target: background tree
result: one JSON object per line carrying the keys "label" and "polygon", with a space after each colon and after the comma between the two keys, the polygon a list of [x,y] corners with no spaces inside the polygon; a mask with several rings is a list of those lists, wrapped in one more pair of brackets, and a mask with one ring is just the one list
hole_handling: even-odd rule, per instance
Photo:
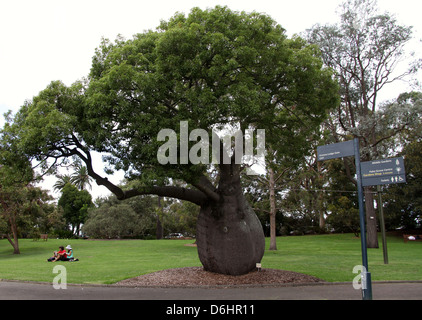
{"label": "background tree", "polygon": [[54,185],[53,186],[54,190],[58,191],[62,191],[66,184],[71,183],[72,183],[71,181],[72,177],[70,175],[64,174],[60,174],[56,175],[57,180],[58,179]]}
{"label": "background tree", "polygon": [[[96,201],[97,208],[90,209],[88,217],[82,229],[84,234],[94,238],[153,238],[157,229],[157,211],[159,211],[160,217],[160,224],[163,230],[166,235],[173,233],[182,233],[187,236],[195,236],[196,230],[196,224],[199,212],[199,207],[192,203],[185,201],[181,201],[170,199],[161,199],[159,203],[156,196],[145,195],[120,201],[113,195]],[[164,235],[156,233],[154,238],[162,239]]]}
{"label": "background tree", "polygon": [[328,210],[330,210],[330,214],[327,220],[330,226],[334,228],[336,232],[353,232],[357,238],[359,236],[360,226],[359,215],[359,211],[356,207],[356,203],[353,202],[349,197],[345,196],[341,196],[333,203],[329,205]]}
{"label": "background tree", "polygon": [[146,230],[151,229],[154,221],[147,217],[137,214],[133,208],[126,203],[113,204],[115,205],[105,204],[98,208],[94,209],[89,212],[88,218],[82,229],[83,233],[93,238],[117,239],[132,238],[139,238],[143,236]]}
{"label": "background tree", "polygon": [[25,208],[28,203],[28,191],[23,184],[5,185],[3,182],[0,188],[0,201],[1,207],[0,214],[0,231],[7,239],[14,249],[14,254],[20,254],[18,239],[19,233],[19,228],[22,223],[25,223],[26,217],[25,213]]}
{"label": "background tree", "polygon": [[5,236],[14,249],[15,254],[20,254],[18,238],[47,232],[54,221],[52,215],[55,206],[49,203],[52,199],[45,190],[34,186],[26,181],[22,181],[22,171],[17,171],[17,167],[9,167],[6,165],[0,165],[0,234]]}
{"label": "background tree", "polygon": [[[91,71],[87,80],[68,87],[59,82],[53,82],[35,98],[25,104],[15,118],[14,130],[20,138],[19,146],[26,154],[47,165],[58,165],[67,158],[77,155],[86,166],[89,174],[99,185],[104,185],[121,200],[144,194],[152,194],[189,201],[201,207],[197,227],[198,255],[205,269],[214,272],[237,275],[249,272],[263,256],[265,243],[261,224],[243,194],[240,176],[243,166],[235,162],[236,153],[229,157],[229,164],[222,161],[224,151],[220,152],[219,165],[184,163],[189,154],[178,148],[178,164],[160,165],[156,153],[164,143],[156,138],[161,129],[170,129],[180,133],[181,121],[187,121],[190,129],[206,129],[210,138],[213,130],[229,126],[244,131],[248,129],[266,129],[266,142],[279,151],[280,159],[303,157],[310,135],[326,117],[326,112],[337,104],[337,87],[329,70],[323,67],[319,51],[300,38],[287,39],[283,29],[267,15],[256,13],[234,12],[223,6],[206,10],[194,8],[188,16],[177,14],[168,21],[162,22],[157,31],[150,31],[135,35],[132,40],[117,39],[114,43],[104,40],[94,56]],[[96,172],[90,155],[93,150],[107,153],[108,172],[119,168],[125,171],[127,178],[136,182],[131,190],[124,190]],[[218,170],[218,178],[213,184],[206,172],[212,168]],[[186,182],[186,187],[173,186],[169,183],[178,179]],[[176,133],[177,147],[184,137]],[[197,142],[188,139],[188,150]]]}
{"label": "background tree", "polygon": [[255,177],[247,176],[245,173],[243,177],[245,191],[254,209],[259,212],[258,216],[263,224],[270,229],[265,234],[270,237],[270,241],[269,250],[277,250],[276,237],[279,233],[278,228],[281,221],[277,217],[277,213],[279,213],[280,204],[277,198],[281,198],[280,193],[284,189],[280,186],[287,181],[290,181],[292,171],[294,164],[285,162],[282,164],[278,164],[274,161],[271,161],[274,151],[269,151],[266,157],[266,173]]}
{"label": "background tree", "polygon": [[408,144],[400,154],[405,157],[404,158],[407,177],[407,183],[403,185],[392,185],[387,188],[387,192],[383,197],[384,202],[386,227],[392,229],[400,228],[410,230],[420,228],[422,221],[422,140],[418,139]]}
{"label": "background tree", "polygon": [[16,149],[15,141],[17,137],[13,133],[9,131],[11,119],[10,113],[6,115],[6,121],[5,128],[0,133],[0,231],[8,240],[14,249],[15,254],[20,254],[18,239],[21,225],[23,227],[28,220],[29,210],[33,201],[31,190],[31,182],[35,181],[35,176],[27,157],[23,153]]}
{"label": "background tree", "polygon": [[[175,201],[169,206],[164,219],[164,227],[167,234],[174,233],[181,233],[187,237],[196,235],[196,226],[199,213],[199,207],[190,202],[184,201]],[[170,218],[173,223],[170,226],[169,222]]]}
{"label": "background tree", "polygon": [[[408,60],[409,69],[401,73],[395,73],[396,66],[406,58],[405,46],[412,37],[412,27],[400,25],[392,15],[387,13],[381,14],[377,11],[376,0],[347,0],[340,6],[340,23],[335,25],[315,25],[308,34],[308,40],[318,45],[322,52],[325,64],[335,70],[340,86],[341,102],[332,122],[332,132],[335,142],[342,141],[344,136],[351,135],[360,139],[362,155],[362,161],[368,161],[384,156],[383,142],[405,128],[408,124],[401,122],[386,129],[378,124],[379,116],[377,116],[378,99],[380,91],[388,84],[413,74],[419,69],[420,60]],[[365,204],[366,208],[368,247],[373,248],[378,248],[377,227],[377,221],[374,208],[373,191],[371,187],[365,187]],[[346,159],[346,163],[349,167],[353,167],[353,163]]]}
{"label": "background tree", "polygon": [[84,166],[78,161],[75,166],[75,171],[72,175],[70,181],[80,190],[84,190],[87,186],[91,189],[91,183],[90,183],[92,179],[88,174],[88,172],[86,166]]}
{"label": "background tree", "polygon": [[85,190],[78,190],[75,185],[70,184],[66,184],[62,191],[62,194],[58,202],[58,205],[63,208],[63,216],[65,219],[67,224],[71,226],[72,233],[78,235],[79,235],[80,227],[85,221],[87,217],[89,208],[92,207],[92,198],[90,194]]}

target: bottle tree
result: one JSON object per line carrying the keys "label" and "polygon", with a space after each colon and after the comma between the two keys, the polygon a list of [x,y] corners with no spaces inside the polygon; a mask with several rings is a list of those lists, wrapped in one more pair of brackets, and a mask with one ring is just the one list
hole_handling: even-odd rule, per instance
{"label": "bottle tree", "polygon": [[[307,147],[310,135],[326,117],[327,110],[336,105],[338,89],[329,70],[325,69],[317,49],[298,37],[288,40],[282,27],[265,14],[238,12],[219,6],[205,11],[195,7],[188,15],[177,14],[167,21],[161,23],[157,30],[138,34],[129,40],[119,38],[114,43],[104,39],[93,57],[91,72],[87,78],[68,87],[59,82],[53,82],[31,101],[27,101],[16,116],[13,129],[20,138],[20,148],[47,167],[59,164],[75,154],[83,161],[89,174],[98,184],[106,187],[120,199],[149,194],[186,200],[200,206],[196,235],[199,258],[206,270],[224,274],[239,275],[251,271],[264,255],[264,236],[261,224],[243,194],[240,175],[245,166],[241,160],[243,148],[237,148],[232,154],[222,147],[221,140],[216,139],[212,150],[212,132],[222,128],[237,128],[245,138],[253,136],[257,138],[258,129],[265,130],[265,142],[284,159],[301,158]],[[93,163],[91,155],[93,151],[104,153],[108,171],[123,169],[128,179],[132,180],[132,189],[123,189],[98,173],[97,164]],[[245,145],[245,150],[253,148]]]}

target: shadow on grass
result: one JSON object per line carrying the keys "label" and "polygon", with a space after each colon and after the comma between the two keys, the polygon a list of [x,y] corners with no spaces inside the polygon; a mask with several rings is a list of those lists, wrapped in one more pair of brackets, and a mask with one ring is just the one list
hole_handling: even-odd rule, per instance
{"label": "shadow on grass", "polygon": [[13,246],[9,243],[7,239],[2,239],[4,240],[0,240],[1,247],[0,252],[0,256],[2,260],[6,259],[10,259],[18,257],[25,257],[40,256],[45,253],[47,259],[49,254],[51,256],[53,252],[58,250],[58,247],[53,243],[49,245],[45,242],[34,241],[29,247],[27,245],[20,247],[20,254],[13,253]]}

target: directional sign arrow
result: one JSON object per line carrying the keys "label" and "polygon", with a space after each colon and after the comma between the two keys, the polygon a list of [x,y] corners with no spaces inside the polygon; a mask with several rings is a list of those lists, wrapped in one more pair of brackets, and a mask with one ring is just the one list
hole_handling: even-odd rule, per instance
{"label": "directional sign arrow", "polygon": [[352,156],[354,155],[354,149],[353,140],[349,141],[321,146],[317,147],[317,161],[321,161],[338,158]]}

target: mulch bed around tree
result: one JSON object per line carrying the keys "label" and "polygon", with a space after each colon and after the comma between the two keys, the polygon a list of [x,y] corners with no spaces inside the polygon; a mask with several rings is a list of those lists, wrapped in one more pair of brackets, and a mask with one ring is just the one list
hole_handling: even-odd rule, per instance
{"label": "mulch bed around tree", "polygon": [[272,269],[262,269],[259,271],[253,271],[247,274],[238,276],[223,275],[206,271],[201,267],[188,267],[182,268],[164,270],[120,281],[114,284],[120,286],[159,287],[189,287],[212,286],[265,286],[270,285],[274,286],[286,284],[298,284],[324,282],[323,280],[304,274],[288,271]]}

